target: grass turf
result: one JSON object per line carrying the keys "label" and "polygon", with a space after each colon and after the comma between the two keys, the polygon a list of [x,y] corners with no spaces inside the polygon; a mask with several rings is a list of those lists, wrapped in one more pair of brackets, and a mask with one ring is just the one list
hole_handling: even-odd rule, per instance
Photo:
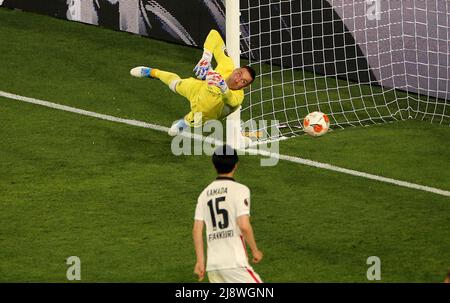
{"label": "grass turf", "polygon": [[[170,138],[162,133],[71,114],[0,98],[1,144],[0,183],[0,281],[65,281],[66,258],[73,255],[80,256],[82,264],[82,281],[106,281],[193,282],[194,256],[191,240],[191,229],[196,197],[215,175],[207,156],[175,157],[170,150]],[[246,156],[241,158],[237,179],[252,189],[252,220],[259,245],[265,254],[265,260],[254,268],[267,282],[366,282],[366,258],[373,255],[381,257],[383,282],[441,282],[450,261],[450,209],[449,198],[282,161],[276,167],[260,167],[258,157]],[[197,50],[103,29],[22,12],[0,9],[0,89],[6,91],[113,115],[167,125],[187,111],[187,103],[158,82],[131,78],[128,73],[130,67],[147,63],[189,76],[194,61],[201,53]],[[318,139],[302,136],[281,143],[280,152],[449,190],[450,179],[448,151],[450,147],[450,131],[448,127],[416,121],[405,121],[333,132]]]}

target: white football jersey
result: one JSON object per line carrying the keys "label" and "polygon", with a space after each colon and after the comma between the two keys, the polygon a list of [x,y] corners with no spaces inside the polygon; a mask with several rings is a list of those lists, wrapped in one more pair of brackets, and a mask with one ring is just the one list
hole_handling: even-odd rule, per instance
{"label": "white football jersey", "polygon": [[240,267],[249,267],[246,248],[244,240],[237,222],[238,217],[244,215],[250,215],[250,191],[248,187],[239,183],[234,181],[234,179],[225,177],[219,177],[206,187],[200,195],[198,199],[195,215],[195,220],[204,221],[206,228],[207,250],[207,263],[206,270],[208,271]]}

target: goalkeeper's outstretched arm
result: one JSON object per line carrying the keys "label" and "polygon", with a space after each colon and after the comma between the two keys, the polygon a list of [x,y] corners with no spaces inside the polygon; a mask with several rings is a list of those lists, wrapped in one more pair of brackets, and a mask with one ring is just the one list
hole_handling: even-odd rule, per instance
{"label": "goalkeeper's outstretched arm", "polygon": [[205,80],[208,72],[213,70],[211,63],[213,56],[217,62],[217,69],[227,68],[231,70],[235,67],[233,62],[231,58],[226,54],[226,48],[225,43],[222,38],[220,34],[215,30],[211,30],[208,35],[204,43],[204,51],[202,57],[195,67],[194,70],[195,75],[200,79]]}
{"label": "goalkeeper's outstretched arm", "polygon": [[231,58],[227,55],[226,50],[226,46],[219,32],[215,30],[211,30],[208,35],[204,43],[204,49],[212,53],[218,64],[218,68],[223,65],[229,66],[230,69],[234,69],[234,64]]}

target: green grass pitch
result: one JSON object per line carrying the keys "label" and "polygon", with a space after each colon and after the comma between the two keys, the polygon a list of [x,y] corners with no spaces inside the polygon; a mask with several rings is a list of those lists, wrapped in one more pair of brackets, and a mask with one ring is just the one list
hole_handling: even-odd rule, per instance
{"label": "green grass pitch", "polygon": [[[171,138],[164,133],[82,116],[0,97],[0,282],[66,282],[66,259],[70,256],[81,257],[82,282],[196,282],[193,272],[195,259],[191,234],[196,199],[200,191],[216,176],[208,156],[173,156],[170,149]],[[236,179],[250,187],[252,194],[252,219],[258,244],[266,258],[254,268],[266,282],[366,282],[367,260],[369,256],[379,256],[382,264],[381,282],[442,282],[450,263],[450,198],[438,195],[284,161],[273,167],[261,167],[259,156],[242,156]],[[168,126],[188,111],[188,104],[158,81],[132,78],[128,69],[138,65],[149,65],[176,72],[182,76],[189,76],[202,51],[133,35],[23,12],[0,9],[0,90],[106,114]],[[279,143],[281,153],[446,190],[450,190],[450,130],[448,126],[409,120],[366,127],[349,128],[332,132],[318,139],[301,136]]]}

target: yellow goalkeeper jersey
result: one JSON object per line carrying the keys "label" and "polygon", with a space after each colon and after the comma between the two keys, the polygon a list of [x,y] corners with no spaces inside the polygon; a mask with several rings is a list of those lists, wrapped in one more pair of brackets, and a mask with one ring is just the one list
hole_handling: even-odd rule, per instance
{"label": "yellow goalkeeper jersey", "polygon": [[[191,111],[185,117],[186,122],[193,126],[198,126],[209,120],[218,119],[223,117],[230,112],[224,110],[224,106],[226,105],[234,110],[243,103],[244,95],[244,90],[230,90],[224,95],[218,87],[208,85],[206,81],[193,78],[190,78],[181,80],[176,89],[178,93],[184,96],[190,101],[191,107]],[[220,35],[217,31],[212,30],[205,41],[204,48],[211,52],[215,57],[217,64],[215,71],[221,74],[224,79],[228,78],[235,68],[233,61],[227,54],[225,44]],[[202,112],[202,121],[195,121],[194,116],[196,112]]]}

